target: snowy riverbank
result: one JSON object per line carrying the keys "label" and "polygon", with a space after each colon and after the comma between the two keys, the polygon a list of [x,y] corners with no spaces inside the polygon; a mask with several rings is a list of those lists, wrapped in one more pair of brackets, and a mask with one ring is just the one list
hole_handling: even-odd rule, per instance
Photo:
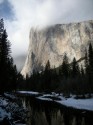
{"label": "snowy riverbank", "polygon": [[53,92],[50,94],[43,94],[38,92],[26,91],[20,91],[17,93],[23,94],[27,94],[33,96],[31,95],[35,95],[37,99],[43,100],[44,102],[44,100],[47,101],[53,101],[68,107],[70,107],[78,109],[86,110],[93,111],[93,93],[90,99],[88,96],[88,94],[86,94],[84,99],[82,97],[82,95],[79,95],[79,98],[82,98],[82,99],[76,99],[76,97],[78,96],[74,95],[71,94],[69,98],[68,96],[68,98],[63,96],[63,94],[58,94]]}
{"label": "snowy riverbank", "polygon": [[5,124],[10,125],[16,125],[20,124],[21,125],[26,125],[21,123],[25,123],[24,119],[26,118],[26,111],[27,110],[23,109],[22,104],[21,106],[19,99],[18,101],[17,97],[12,94],[4,93],[4,95],[0,95],[0,125],[7,125]]}

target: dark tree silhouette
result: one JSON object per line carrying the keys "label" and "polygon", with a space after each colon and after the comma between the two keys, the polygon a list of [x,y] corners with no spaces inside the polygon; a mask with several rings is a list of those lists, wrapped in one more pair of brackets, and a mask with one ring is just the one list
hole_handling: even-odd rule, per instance
{"label": "dark tree silhouette", "polygon": [[4,28],[4,23],[2,18],[0,21],[0,92],[6,91],[6,90],[8,91],[14,89],[15,89],[16,86],[15,86],[17,79],[17,71],[16,66],[14,66],[12,57],[11,56],[11,45],[7,38],[8,37],[5,29]]}
{"label": "dark tree silhouette", "polygon": [[47,91],[51,90],[50,89],[51,84],[50,86],[51,82],[51,75],[50,64],[49,60],[48,60],[45,67],[44,76],[44,82],[43,86],[44,84],[44,89]]}
{"label": "dark tree silhouette", "polygon": [[85,73],[84,72],[83,66],[81,64],[81,76],[83,77]]}
{"label": "dark tree silhouette", "polygon": [[69,75],[70,67],[68,62],[68,58],[66,54],[65,54],[63,58],[63,62],[61,68],[61,73],[62,77],[66,77],[66,79]]}
{"label": "dark tree silhouette", "polygon": [[80,74],[80,70],[77,62],[75,58],[75,56],[72,63],[72,77],[75,77]]}
{"label": "dark tree silhouette", "polygon": [[88,72],[89,76],[88,74],[90,88],[90,93],[92,91],[93,85],[93,49],[91,43],[89,45],[89,51],[88,52],[89,56],[88,54],[89,62],[89,68]]}
{"label": "dark tree silhouette", "polygon": [[88,59],[87,48],[85,51],[85,72],[87,76],[89,73],[89,64]]}

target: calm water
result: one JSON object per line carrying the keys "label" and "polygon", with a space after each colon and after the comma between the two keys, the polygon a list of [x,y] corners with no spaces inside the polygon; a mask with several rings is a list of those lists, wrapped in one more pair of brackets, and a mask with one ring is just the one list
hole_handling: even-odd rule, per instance
{"label": "calm water", "polygon": [[22,103],[24,107],[28,109],[29,112],[28,113],[27,125],[93,125],[93,112],[89,112],[85,111],[76,110],[62,106],[55,103],[45,101],[41,101],[31,97],[25,96],[26,97],[22,97]]}

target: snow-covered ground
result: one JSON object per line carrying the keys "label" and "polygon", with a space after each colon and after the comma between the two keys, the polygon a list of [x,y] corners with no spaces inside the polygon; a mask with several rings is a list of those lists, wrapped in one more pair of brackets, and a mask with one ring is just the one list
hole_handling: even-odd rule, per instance
{"label": "snow-covered ground", "polygon": [[72,107],[77,109],[81,109],[93,111],[93,98],[87,99],[77,99],[70,97],[72,98],[68,98],[60,101],[55,101],[57,102],[68,107]]}
{"label": "snow-covered ground", "polygon": [[[20,125],[24,125],[22,124],[21,123],[22,119],[26,118],[26,112],[25,114],[26,110],[15,101],[17,101],[17,97],[12,94],[6,93],[4,93],[4,96],[0,95],[0,124],[5,124],[5,120],[7,123],[7,124],[11,125],[14,124],[12,125],[17,125],[18,122],[20,122]],[[13,118],[16,117],[16,115],[18,119]]]}
{"label": "snow-covered ground", "polygon": [[3,107],[6,107],[8,103],[8,100],[1,96],[0,99],[0,121],[1,121],[6,117],[8,117],[10,119],[11,118],[11,114],[6,112],[5,108]]}
{"label": "snow-covered ground", "polygon": [[65,106],[74,108],[79,109],[93,111],[93,93],[91,98],[87,98],[87,94],[86,96],[85,94],[86,98],[84,99],[78,99],[74,98],[77,96],[75,95],[70,95],[70,97],[69,98],[65,98],[62,93],[61,95],[60,93],[60,95],[57,93],[52,92],[51,94],[42,94],[42,96],[38,95],[41,94],[39,92],[27,91],[19,91],[19,93],[23,94],[21,93],[25,94],[29,94],[34,95],[35,94],[38,96],[36,98],[45,101],[43,100],[48,101],[54,101]]}
{"label": "snow-covered ground", "polygon": [[39,93],[38,92],[28,91],[17,91],[17,93],[24,94],[34,95],[38,95]]}

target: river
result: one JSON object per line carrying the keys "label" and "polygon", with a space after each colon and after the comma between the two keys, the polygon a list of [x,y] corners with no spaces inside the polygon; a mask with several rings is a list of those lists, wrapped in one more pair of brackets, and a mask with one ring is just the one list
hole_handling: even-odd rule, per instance
{"label": "river", "polygon": [[79,110],[66,107],[56,103],[55,102],[43,101],[40,100],[30,96],[23,96],[21,97],[22,101],[23,107],[28,109],[27,118],[28,116],[27,121],[27,125],[93,125],[93,112],[88,111],[84,110]]}

